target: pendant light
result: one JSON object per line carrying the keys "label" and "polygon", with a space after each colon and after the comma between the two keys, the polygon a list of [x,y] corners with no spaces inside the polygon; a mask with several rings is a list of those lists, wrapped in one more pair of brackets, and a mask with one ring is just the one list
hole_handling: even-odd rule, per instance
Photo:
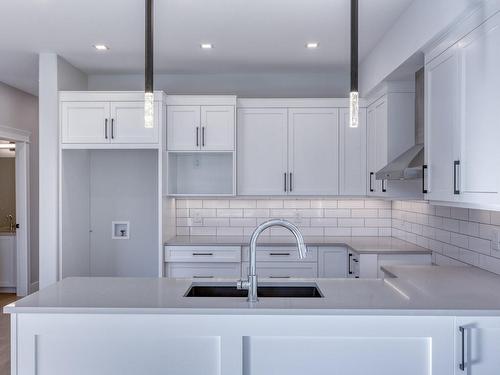
{"label": "pendant light", "polygon": [[153,0],[145,0],[145,95],[144,110],[145,128],[154,128],[154,101],[153,78],[153,4]]}
{"label": "pendant light", "polygon": [[359,103],[358,80],[358,0],[351,0],[351,79],[350,102],[350,128],[357,128],[359,123]]}

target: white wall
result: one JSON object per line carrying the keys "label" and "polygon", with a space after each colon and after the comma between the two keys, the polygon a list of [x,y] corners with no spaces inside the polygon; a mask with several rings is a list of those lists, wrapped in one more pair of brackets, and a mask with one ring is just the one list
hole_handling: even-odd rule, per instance
{"label": "white wall", "polygon": [[59,215],[58,193],[59,183],[58,173],[59,157],[59,113],[58,90],[87,90],[87,78],[85,74],[72,66],[54,53],[41,53],[39,57],[39,133],[40,140],[39,161],[40,165],[39,174],[40,197],[39,214],[40,224],[39,249],[40,259],[39,263],[40,281],[40,287],[45,287],[57,281],[59,277],[58,266],[58,255],[59,235],[58,231]]}
{"label": "white wall", "polygon": [[39,202],[38,195],[38,157],[39,139],[38,116],[38,101],[36,97],[0,82],[0,126],[5,126],[30,132],[30,158],[29,162],[30,174],[30,184],[29,188],[30,202],[30,271],[30,281],[32,284],[38,282],[38,251],[38,240],[39,236],[38,213]]}
{"label": "white wall", "polygon": [[[155,74],[155,89],[164,91],[170,94],[234,94],[240,97],[264,97],[347,97],[349,90],[349,73],[347,70],[342,72],[327,74],[207,74],[194,74],[190,75],[178,74]],[[130,75],[89,75],[89,90],[144,90],[144,77],[140,73]]]}
{"label": "white wall", "polygon": [[359,74],[361,95],[366,96],[389,75],[414,54],[422,49],[437,36],[444,31],[467,11],[473,7],[486,2],[486,0],[415,0],[401,16],[367,57],[362,61]]}

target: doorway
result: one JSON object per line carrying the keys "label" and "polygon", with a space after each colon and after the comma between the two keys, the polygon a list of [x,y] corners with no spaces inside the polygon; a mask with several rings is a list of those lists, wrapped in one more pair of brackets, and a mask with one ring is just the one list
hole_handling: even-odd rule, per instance
{"label": "doorway", "polygon": [[29,278],[29,179],[29,133],[15,129],[0,126],[0,293],[14,293],[18,296],[24,296],[28,294]]}

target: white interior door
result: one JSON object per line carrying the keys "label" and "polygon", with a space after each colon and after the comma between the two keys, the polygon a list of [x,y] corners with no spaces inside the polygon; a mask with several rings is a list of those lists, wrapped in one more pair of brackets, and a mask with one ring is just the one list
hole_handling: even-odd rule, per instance
{"label": "white interior door", "polygon": [[366,109],[362,108],[359,112],[359,124],[357,128],[350,128],[349,111],[348,107],[340,109],[340,157],[339,161],[340,173],[339,185],[340,195],[366,195],[367,166],[366,113]]}
{"label": "white interior door", "polygon": [[109,143],[110,136],[109,133],[110,125],[109,121],[110,109],[110,104],[107,102],[63,102],[61,108],[61,120],[62,143]]}
{"label": "white interior door", "polygon": [[200,115],[200,106],[167,106],[167,146],[169,151],[190,151],[199,150],[201,142]]}
{"label": "white interior door", "polygon": [[285,179],[288,171],[287,152],[287,110],[278,108],[268,108],[264,109],[238,109],[238,145],[237,149],[238,175],[237,182],[239,195],[282,195],[286,193]]}
{"label": "white interior door", "polygon": [[16,230],[16,252],[15,256],[17,265],[16,268],[16,287],[18,296],[26,296],[29,291],[29,232],[29,188],[29,143],[17,142],[16,145],[16,220],[18,227]]}
{"label": "white interior door", "polygon": [[235,133],[235,119],[234,106],[201,106],[201,146],[203,150],[226,151],[234,151]]}
{"label": "white interior door", "polygon": [[310,195],[314,194],[337,195],[339,190],[339,110],[335,108],[302,108],[298,109],[289,109],[289,194],[298,195]]}
{"label": "white interior door", "polygon": [[425,150],[428,168],[428,192],[427,196],[428,200],[447,201],[454,201],[454,162],[458,157],[455,143],[460,112],[460,71],[459,60],[456,48],[454,47],[441,55],[426,66],[426,108]]}
{"label": "white interior door", "polygon": [[154,102],[155,115],[154,117],[153,128],[145,128],[144,106],[144,102],[115,102],[111,103],[111,143],[139,144],[158,143],[159,139],[159,102]]}
{"label": "white interior door", "polygon": [[472,203],[500,203],[500,197],[500,149],[497,144],[500,137],[500,126],[498,120],[498,103],[500,103],[500,76],[497,71],[500,64],[500,15],[497,15],[470,34],[458,44],[462,74],[461,98],[462,108],[460,119],[461,128],[460,135],[461,142],[460,147],[460,192],[461,200]]}

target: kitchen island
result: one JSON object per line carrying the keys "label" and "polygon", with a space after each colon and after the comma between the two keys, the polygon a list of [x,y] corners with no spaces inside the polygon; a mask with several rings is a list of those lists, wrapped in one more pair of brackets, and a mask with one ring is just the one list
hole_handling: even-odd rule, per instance
{"label": "kitchen island", "polygon": [[[192,284],[207,284],[178,279],[69,278],[6,307],[5,311],[12,314],[12,363],[15,374],[222,374],[375,374],[460,374],[460,364],[477,374],[489,374],[488,369],[500,368],[500,358],[496,354],[500,348],[500,277],[472,267],[388,266],[384,268],[387,278],[376,280],[333,279],[285,280],[272,285],[316,285],[321,293],[321,298],[261,298],[257,303],[248,303],[244,297],[185,297]],[[232,280],[211,280],[210,285],[234,285]],[[261,280],[261,287],[270,284],[272,280]]]}

